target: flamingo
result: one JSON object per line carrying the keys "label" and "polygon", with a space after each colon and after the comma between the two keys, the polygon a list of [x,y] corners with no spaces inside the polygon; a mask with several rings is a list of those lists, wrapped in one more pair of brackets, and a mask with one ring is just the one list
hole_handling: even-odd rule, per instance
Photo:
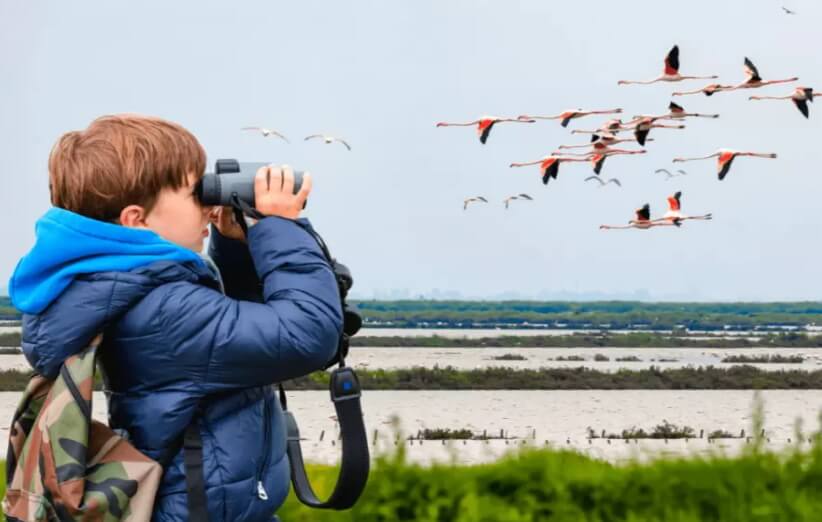
{"label": "flamingo", "polygon": [[334,142],[340,143],[346,147],[350,152],[351,148],[350,145],[343,139],[332,136],[320,134],[316,134],[305,137],[303,141],[307,141],[312,139],[321,138],[325,144],[330,144]]}
{"label": "flamingo", "polygon": [[[749,58],[744,57],[744,69],[746,80],[739,84],[732,86],[722,86],[712,92],[704,92],[708,97],[715,92],[726,91],[732,91],[742,89],[751,89],[764,87],[770,85],[794,82],[798,80],[798,76],[779,80],[772,80],[766,81],[762,79],[757,68]],[[680,95],[685,94],[693,94],[693,92],[688,93],[679,93]],[[709,85],[699,92],[712,86]],[[678,93],[674,93],[676,96]]]}
{"label": "flamingo", "polygon": [[680,226],[680,224],[677,220],[665,221],[651,220],[650,215],[650,205],[647,203],[635,210],[635,218],[629,221],[627,226],[609,225],[600,225],[600,230],[621,229],[628,229],[632,228],[641,229],[648,229],[657,226]]}
{"label": "flamingo", "polygon": [[619,187],[622,187],[621,182],[616,178],[611,178],[604,182],[600,177],[596,176],[588,176],[584,181],[596,180],[600,185],[600,189],[610,183],[613,183]]}
{"label": "flamingo", "polygon": [[442,122],[437,123],[435,127],[462,126],[477,126],[477,131],[481,143],[485,144],[493,126],[498,123],[505,122],[534,123],[535,120],[518,119],[510,118],[503,118],[485,115],[474,121],[462,123]]}
{"label": "flamingo", "polygon": [[716,93],[722,91],[731,89],[733,86],[714,83],[715,84],[710,84],[702,88],[691,91],[677,92],[673,92],[671,96],[681,96],[697,94],[703,93],[706,96],[711,96]]}
{"label": "flamingo", "polygon": [[791,95],[778,97],[772,96],[750,96],[748,100],[765,100],[769,99],[774,100],[781,100],[788,99],[792,100],[799,111],[805,118],[809,118],[809,111],[808,102],[813,102],[814,96],[813,88],[805,87],[797,87]]}
{"label": "flamingo", "polygon": [[723,180],[730,170],[733,160],[737,157],[753,157],[773,159],[777,157],[777,154],[773,153],[740,152],[727,149],[721,149],[716,152],[708,156],[691,158],[675,158],[672,162],[682,162],[707,159],[717,157],[718,173],[718,180]]}
{"label": "flamingo", "polygon": [[533,198],[527,194],[523,193],[506,197],[503,201],[506,211],[509,207],[509,202],[515,200],[520,200],[533,201]]}
{"label": "flamingo", "polygon": [[579,158],[572,158],[549,155],[551,156],[546,156],[539,160],[517,163],[511,163],[508,167],[521,167],[539,164],[543,184],[548,184],[550,178],[557,179],[558,175],[558,171],[560,163],[567,162],[584,162],[589,160],[589,157]]}
{"label": "flamingo", "polygon": [[662,75],[652,80],[646,81],[638,81],[622,80],[618,81],[618,85],[639,84],[651,84],[662,81],[667,82],[677,82],[685,80],[698,79],[715,79],[719,77],[714,75],[708,76],[684,76],[679,73],[679,50],[678,45],[674,45],[667,55],[664,61],[664,67]]}
{"label": "flamingo", "polygon": [[559,119],[562,127],[567,127],[571,120],[574,119],[590,115],[613,114],[618,114],[622,112],[621,108],[606,110],[591,110],[587,111],[580,108],[576,110],[569,110],[555,116],[540,116],[520,115],[517,119],[526,121],[531,120],[554,120]]}
{"label": "flamingo", "polygon": [[668,107],[669,111],[667,114],[655,116],[634,116],[635,120],[645,117],[652,117],[656,119],[683,119],[687,117],[719,118],[719,114],[687,113],[683,107],[671,101]]}
{"label": "flamingo", "polygon": [[605,160],[608,156],[625,154],[629,155],[640,154],[645,154],[646,150],[633,150],[611,149],[605,152],[593,154],[589,158],[593,166],[594,173],[598,175],[601,171]]}
{"label": "flamingo", "polygon": [[[605,133],[601,134],[592,134],[590,142],[591,143],[579,145],[559,145],[558,150],[594,147],[595,150],[601,146],[606,146],[604,147],[626,142],[637,142],[636,138],[617,138],[614,134]],[[645,141],[654,141],[654,138],[649,138]]]}
{"label": "flamingo", "polygon": [[627,130],[632,130],[631,124],[634,122],[624,123],[621,119],[611,119],[602,124],[597,130],[572,130],[570,134],[613,134]]}
{"label": "flamingo", "polygon": [[744,60],[744,71],[747,79],[742,83],[735,86],[729,90],[754,88],[758,88],[770,85],[793,82],[798,80],[799,78],[795,77],[779,80],[772,80],[766,81],[762,79],[757,68],[749,58],[745,57]]}
{"label": "flamingo", "polygon": [[684,129],[686,125],[670,125],[655,123],[656,118],[652,117],[645,117],[637,122],[634,128],[634,135],[637,141],[641,146],[645,146],[646,139],[651,129],[656,128]]}
{"label": "flamingo", "polygon": [[288,139],[284,135],[277,131],[269,128],[259,127],[244,127],[240,130],[247,131],[254,131],[259,132],[262,136],[266,137],[273,136],[278,137],[282,139],[288,143],[290,143]]}
{"label": "flamingo", "polygon": [[472,197],[464,199],[464,210],[468,210],[467,209],[470,203],[477,202],[481,202],[488,203],[487,199],[481,196],[475,196],[477,197]]}
{"label": "flamingo", "polygon": [[667,198],[669,209],[663,217],[659,220],[653,220],[656,221],[668,221],[672,222],[676,221],[681,222],[687,220],[712,220],[712,214],[710,213],[698,216],[689,216],[681,214],[681,198],[682,192],[678,191]]}

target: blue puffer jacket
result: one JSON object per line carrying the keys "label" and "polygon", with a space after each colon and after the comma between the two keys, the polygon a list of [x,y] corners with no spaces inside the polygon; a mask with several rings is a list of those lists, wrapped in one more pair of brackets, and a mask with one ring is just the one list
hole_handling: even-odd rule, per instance
{"label": "blue puffer jacket", "polygon": [[[249,230],[248,246],[213,233],[210,254],[224,276],[226,295],[220,291],[220,279],[199,256],[165,241],[152,232],[99,222],[59,209],[52,209],[37,223],[37,241],[31,252],[21,260],[10,283],[11,300],[23,311],[23,351],[35,370],[54,377],[65,358],[83,348],[99,329],[105,332],[101,357],[108,388],[110,425],[126,431],[135,447],[156,460],[176,447],[199,406],[203,409],[198,421],[203,442],[203,462],[210,521],[269,521],[288,493],[289,477],[282,412],[271,384],[316,371],[333,358],[342,326],[339,294],[333,273],[313,238],[296,221],[267,217]],[[153,521],[188,521],[184,461],[180,450],[167,468],[155,504]]]}

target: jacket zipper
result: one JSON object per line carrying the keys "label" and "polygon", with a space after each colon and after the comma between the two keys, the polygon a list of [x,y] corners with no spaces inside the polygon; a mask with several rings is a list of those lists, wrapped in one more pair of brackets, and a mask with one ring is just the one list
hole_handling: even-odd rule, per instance
{"label": "jacket zipper", "polygon": [[256,491],[257,495],[260,500],[268,500],[268,496],[263,484],[263,477],[264,473],[267,468],[270,453],[271,409],[269,397],[264,396],[264,417],[263,421],[264,425],[264,431],[262,451],[262,458],[258,468],[256,487]]}

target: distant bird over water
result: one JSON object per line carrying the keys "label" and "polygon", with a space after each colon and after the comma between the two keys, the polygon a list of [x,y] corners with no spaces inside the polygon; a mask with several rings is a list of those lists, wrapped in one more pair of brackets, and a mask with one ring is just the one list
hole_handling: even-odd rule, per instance
{"label": "distant bird over water", "polygon": [[277,131],[272,129],[261,127],[244,127],[240,130],[249,131],[254,131],[259,133],[265,137],[273,136],[281,138],[285,141],[290,143],[288,139],[284,135]]}
{"label": "distant bird over water", "polygon": [[319,138],[323,140],[325,144],[330,144],[336,142],[340,143],[346,147],[350,151],[351,149],[350,145],[343,139],[328,135],[319,134],[316,134],[305,137],[303,141],[308,141],[312,139],[316,139]]}
{"label": "distant bird over water", "polygon": [[522,200],[531,201],[534,199],[527,194],[523,193],[506,197],[503,201],[506,211],[509,207],[509,202],[516,200]]}
{"label": "distant bird over water", "polygon": [[464,200],[464,209],[465,211],[468,207],[470,203],[479,202],[488,203],[487,199],[481,196],[477,196],[475,197],[471,197]]}
{"label": "distant bird over water", "polygon": [[622,186],[620,181],[616,178],[611,178],[606,181],[597,176],[590,176],[583,180],[587,182],[593,179],[599,183],[599,187],[602,188],[608,184],[612,183],[620,187]]}

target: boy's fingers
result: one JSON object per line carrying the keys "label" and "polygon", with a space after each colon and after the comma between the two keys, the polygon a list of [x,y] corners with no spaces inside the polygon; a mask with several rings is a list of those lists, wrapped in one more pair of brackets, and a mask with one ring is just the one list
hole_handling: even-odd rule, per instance
{"label": "boy's fingers", "polygon": [[254,182],[254,188],[255,194],[261,195],[267,192],[267,181],[269,177],[269,167],[261,167],[257,172]]}
{"label": "boy's fingers", "polygon": [[305,172],[303,177],[303,181],[300,189],[296,197],[301,208],[307,199],[312,187],[313,183],[311,174],[309,172]]}
{"label": "boy's fingers", "polygon": [[287,165],[282,166],[283,177],[282,190],[285,194],[290,195],[293,193],[294,185],[294,176],[293,169]]}

